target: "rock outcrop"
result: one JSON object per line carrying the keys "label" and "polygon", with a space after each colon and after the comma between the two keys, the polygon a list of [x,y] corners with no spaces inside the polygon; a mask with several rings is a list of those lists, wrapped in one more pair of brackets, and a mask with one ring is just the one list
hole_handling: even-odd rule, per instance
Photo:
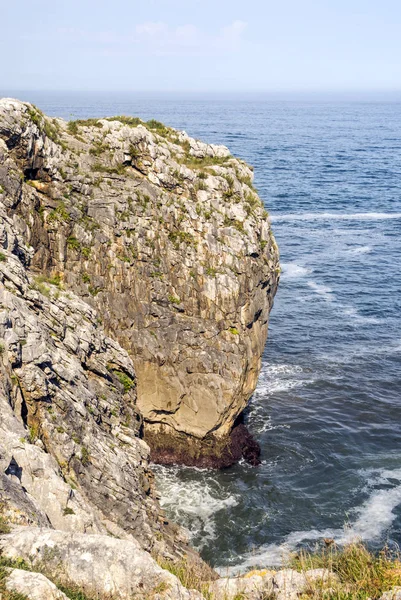
{"label": "rock outcrop", "polygon": [[[131,449],[131,435],[141,427],[141,418],[133,402],[137,390],[137,404],[144,419],[144,434],[155,460],[212,466],[227,466],[245,454],[256,464],[258,449],[238,420],[256,384],[267,334],[268,319],[279,277],[278,252],[265,211],[252,185],[252,172],[245,163],[232,157],[225,147],[204,144],[153,121],[146,124],[128,117],[71,122],[47,118],[34,106],[5,98],[0,101],[0,201],[15,230],[28,247],[27,252],[12,248],[4,237],[0,245],[22,261],[29,260],[31,282],[27,286],[53,290],[48,281],[76,295],[70,304],[63,291],[57,298],[34,300],[35,289],[29,292],[34,310],[47,313],[49,333],[59,336],[64,326],[68,352],[78,353],[95,386],[96,402],[88,392],[80,400],[85,409],[85,427],[79,425],[77,447],[66,456],[57,457],[75,473],[80,447],[91,451],[91,469],[101,475],[103,466],[98,463],[103,450],[88,445],[92,423],[112,436],[116,426]],[[42,403],[58,377],[74,378],[76,374],[69,364],[49,376],[29,367],[30,380],[21,384]],[[33,427],[40,422],[45,442],[55,456],[62,436],[70,436],[56,431],[64,426],[56,412],[54,420],[42,408],[40,416],[28,415]],[[24,349],[15,351],[35,364],[41,351],[41,334],[37,331]],[[126,391],[123,401],[101,398],[103,380],[114,381],[117,389]],[[88,347],[98,348],[101,343],[106,347],[99,367],[97,354],[83,357]],[[96,318],[109,337],[107,343],[97,339]],[[115,358],[117,341],[126,351],[123,364]],[[68,310],[71,323],[60,327],[54,323]],[[111,476],[121,458],[116,456],[106,466]],[[142,463],[140,442],[136,442],[134,464]],[[142,480],[146,495],[148,476],[144,468]],[[93,412],[86,421],[88,402]],[[114,417],[113,412],[121,415],[118,426]],[[78,420],[71,412],[70,423]],[[35,285],[34,274],[41,274]],[[109,494],[116,493],[112,483]],[[59,410],[67,408],[62,401]]]}
{"label": "rock outcrop", "polygon": [[[151,599],[180,600],[201,600],[202,596],[198,591],[185,589],[174,575],[161,568],[149,554],[134,540],[121,540],[105,535],[67,533],[58,531],[24,527],[19,530],[0,538],[0,552],[9,559],[23,559],[31,570],[45,569],[52,577],[62,582],[73,583],[92,598],[113,598],[113,600]],[[7,584],[22,592],[21,575],[11,574]],[[47,596],[39,596],[38,600],[47,600]]]}
{"label": "rock outcrop", "polygon": [[26,247],[13,222],[0,205],[0,375],[0,516],[15,524],[54,527],[63,530],[111,534],[123,537],[135,536],[145,548],[164,552],[167,539],[170,553],[176,543],[183,541],[175,526],[166,527],[153,484],[153,475],[148,467],[149,447],[141,438],[142,417],[137,409],[134,366],[127,353],[101,329],[96,311],[73,294],[29,275],[29,263],[34,250]]}

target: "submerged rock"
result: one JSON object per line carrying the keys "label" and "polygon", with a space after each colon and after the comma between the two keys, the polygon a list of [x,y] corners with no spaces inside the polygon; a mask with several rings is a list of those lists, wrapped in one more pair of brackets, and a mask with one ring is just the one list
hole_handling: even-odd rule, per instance
{"label": "submerged rock", "polygon": [[[0,101],[0,200],[18,233],[28,245],[32,271],[45,276],[71,290],[98,311],[97,316],[108,335],[124,347],[134,363],[134,372],[109,363],[109,376],[116,375],[129,395],[136,388],[138,406],[144,418],[144,434],[155,460],[226,467],[245,452],[257,463],[257,449],[241,431],[230,433],[256,385],[267,334],[268,319],[279,277],[278,252],[266,213],[252,185],[252,170],[242,161],[232,157],[226,147],[205,144],[153,121],[146,124],[128,117],[71,122],[48,118],[30,104],[4,99]],[[67,330],[70,347],[80,349],[76,326]]]}

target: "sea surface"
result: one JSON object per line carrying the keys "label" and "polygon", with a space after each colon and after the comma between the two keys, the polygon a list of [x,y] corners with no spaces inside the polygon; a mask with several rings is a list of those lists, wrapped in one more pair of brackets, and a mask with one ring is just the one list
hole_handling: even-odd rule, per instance
{"label": "sea surface", "polygon": [[206,141],[223,144],[255,167],[255,184],[268,210],[281,255],[282,278],[273,309],[261,375],[247,414],[248,425],[262,447],[262,464],[258,469],[242,463],[223,472],[181,468],[155,467],[162,503],[169,515],[188,529],[193,545],[223,573],[280,563],[290,549],[330,537],[342,542],[359,537],[376,547],[401,542],[401,102],[275,101],[267,98],[101,94],[2,93],[32,101],[48,114],[69,119],[124,114],[157,119]]}

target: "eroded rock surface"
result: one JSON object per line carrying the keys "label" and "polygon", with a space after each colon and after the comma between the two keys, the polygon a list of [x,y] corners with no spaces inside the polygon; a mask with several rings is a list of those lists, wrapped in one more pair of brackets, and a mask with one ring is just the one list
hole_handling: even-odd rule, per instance
{"label": "eroded rock surface", "polygon": [[133,364],[126,351],[103,333],[95,310],[71,292],[66,292],[31,276],[28,268],[34,250],[26,246],[15,225],[16,216],[10,218],[0,204],[0,390],[0,516],[13,524],[49,526],[64,530],[111,534],[123,537],[135,536],[145,548],[173,552],[176,542],[181,546],[182,538],[176,528],[167,528],[155,495],[153,476],[148,466],[149,448],[140,437],[142,418],[136,405],[135,374]]}
{"label": "eroded rock surface", "polygon": [[[96,310],[109,336],[124,346],[135,366],[136,380],[131,367],[116,365],[107,371],[108,357],[96,376],[99,380],[119,369],[131,379],[121,379],[128,388],[131,380],[137,383],[138,405],[145,419],[145,434],[156,461],[225,466],[238,457],[229,435],[255,387],[267,334],[268,319],[279,277],[278,252],[265,211],[252,185],[252,172],[245,163],[232,157],[225,147],[204,144],[155,122],[144,124],[132,118],[105,119],[71,123],[47,118],[31,105],[5,99],[0,100],[0,201],[18,232],[30,246],[31,268],[77,294]],[[80,352],[78,323],[67,329],[69,345]],[[131,391],[117,410],[129,412]],[[246,436],[241,443],[245,454],[249,445]],[[49,430],[46,443],[51,444],[54,432]],[[64,310],[56,304],[52,311]],[[136,423],[135,411],[130,416]],[[255,448],[248,453],[255,457]]]}
{"label": "eroded rock surface", "polygon": [[[57,531],[24,527],[0,538],[0,551],[8,558],[23,558],[32,569],[39,568],[47,570],[53,578],[68,582],[72,582],[91,597],[110,598],[114,600],[150,599],[181,600],[202,600],[202,595],[196,591],[185,589],[176,577],[159,566],[147,552],[134,540],[121,540],[102,535],[68,533]],[[34,596],[35,600],[48,600],[48,596]],[[16,585],[16,576],[11,576],[11,581]]]}

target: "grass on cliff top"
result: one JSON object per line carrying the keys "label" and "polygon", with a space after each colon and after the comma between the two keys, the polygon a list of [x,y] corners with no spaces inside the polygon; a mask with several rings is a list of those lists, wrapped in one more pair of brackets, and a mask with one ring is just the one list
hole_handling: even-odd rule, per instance
{"label": "grass on cliff top", "polygon": [[401,557],[399,552],[391,551],[386,547],[378,553],[372,553],[362,542],[354,542],[342,547],[337,547],[334,543],[325,548],[313,552],[302,550],[291,559],[289,566],[301,572],[322,567],[338,576],[338,582],[331,581],[327,583],[315,582],[310,584],[310,589],[303,595],[303,599],[324,600],[376,600],[380,598],[384,592],[388,591],[397,586],[401,586]]}

